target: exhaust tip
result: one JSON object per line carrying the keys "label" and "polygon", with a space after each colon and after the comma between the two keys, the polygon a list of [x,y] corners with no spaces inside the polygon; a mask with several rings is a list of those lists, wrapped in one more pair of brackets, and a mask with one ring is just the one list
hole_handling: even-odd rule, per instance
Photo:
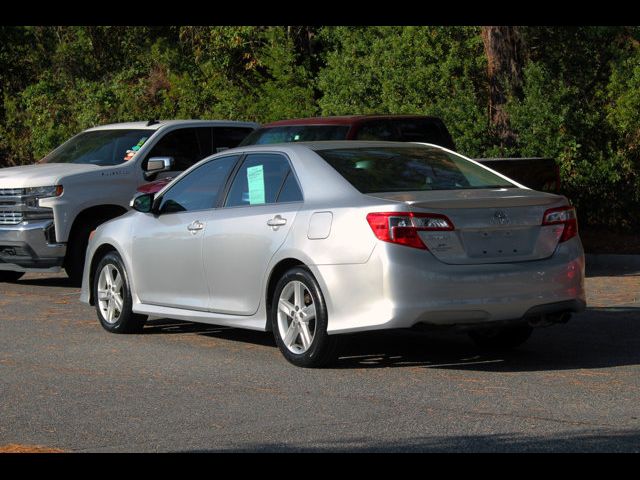
{"label": "exhaust tip", "polygon": [[555,324],[564,324],[568,322],[571,318],[572,313],[568,311],[560,312],[548,314],[544,314],[529,319],[528,324],[533,327],[538,327],[549,326]]}

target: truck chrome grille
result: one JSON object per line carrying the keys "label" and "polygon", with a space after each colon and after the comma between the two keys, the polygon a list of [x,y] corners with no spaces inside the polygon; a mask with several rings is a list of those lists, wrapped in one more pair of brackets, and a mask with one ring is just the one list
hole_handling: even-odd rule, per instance
{"label": "truck chrome grille", "polygon": [[9,211],[4,211],[0,210],[0,225],[15,225],[21,223],[23,220],[23,212]]}
{"label": "truck chrome grille", "polygon": [[24,195],[25,191],[25,189],[21,188],[0,188],[0,197],[9,196],[19,196]]}

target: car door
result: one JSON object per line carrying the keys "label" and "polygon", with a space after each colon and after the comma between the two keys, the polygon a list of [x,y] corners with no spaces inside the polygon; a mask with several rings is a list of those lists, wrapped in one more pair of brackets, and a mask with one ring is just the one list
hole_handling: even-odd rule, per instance
{"label": "car door", "polygon": [[229,174],[240,157],[236,154],[207,162],[194,169],[176,183],[158,199],[159,205],[157,213],[144,215],[133,227],[132,246],[132,259],[137,293],[142,303],[171,307],[198,310],[207,310],[210,294],[204,274],[202,252],[202,241],[207,215],[216,206]]}
{"label": "car door", "polygon": [[283,243],[294,221],[296,213],[302,206],[302,193],[288,159],[285,155],[277,153],[254,153],[246,156],[235,174],[222,208],[216,211],[206,226],[203,243],[203,252],[205,275],[211,291],[210,309],[214,312],[241,315],[250,315],[255,313],[263,296],[262,283],[266,269],[272,257]]}

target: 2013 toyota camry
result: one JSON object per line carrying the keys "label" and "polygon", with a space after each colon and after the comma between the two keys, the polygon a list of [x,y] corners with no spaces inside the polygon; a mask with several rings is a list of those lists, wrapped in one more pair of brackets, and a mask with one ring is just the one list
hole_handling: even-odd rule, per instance
{"label": "2013 toyota camry", "polygon": [[527,340],[534,326],[568,321],[570,314],[585,309],[583,249],[577,231],[576,213],[565,197],[533,191],[465,157],[438,146],[411,143],[338,141],[242,147],[209,157],[192,167],[156,194],[139,195],[131,202],[135,210],[96,229],[89,244],[81,300],[94,305],[101,325],[112,333],[140,332],[148,315],[273,332],[281,352],[293,365],[322,366],[334,358],[340,333],[425,326],[448,326],[467,331],[480,346],[513,347]]}

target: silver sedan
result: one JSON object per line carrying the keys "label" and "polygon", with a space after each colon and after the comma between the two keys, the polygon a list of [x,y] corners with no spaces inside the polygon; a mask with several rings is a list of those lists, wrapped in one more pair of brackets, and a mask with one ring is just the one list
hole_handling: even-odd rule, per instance
{"label": "silver sedan", "polygon": [[140,332],[148,316],[169,318],[272,332],[282,353],[292,364],[309,367],[325,365],[335,357],[340,334],[378,329],[445,326],[468,332],[480,346],[495,348],[513,347],[527,340],[533,327],[568,321],[571,313],[585,309],[583,249],[577,231],[576,213],[565,197],[531,190],[498,173],[447,149],[429,144],[343,141],[240,147],[202,160],[155,194],[140,195],[132,201],[134,211],[102,225],[91,235],[80,299],[95,306],[101,325],[112,333]]}

